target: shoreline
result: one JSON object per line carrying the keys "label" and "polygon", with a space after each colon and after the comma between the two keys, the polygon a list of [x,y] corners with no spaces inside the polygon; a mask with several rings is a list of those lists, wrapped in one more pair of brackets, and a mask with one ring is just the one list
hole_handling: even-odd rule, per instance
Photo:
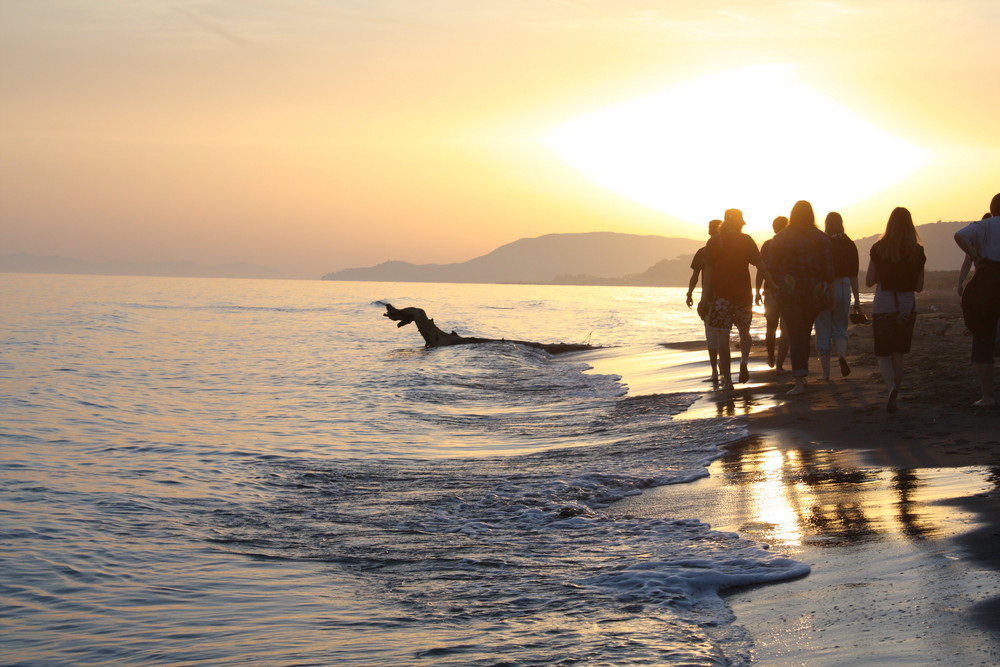
{"label": "shoreline", "polygon": [[811,358],[809,388],[804,396],[783,396],[792,385],[791,374],[779,375],[765,365],[763,343],[756,340],[750,361],[751,381],[728,392],[715,391],[705,382],[709,369],[705,350],[691,343],[663,345],[670,361],[684,364],[665,372],[652,353],[637,356],[614,370],[633,394],[695,392],[703,394],[678,419],[728,417],[745,420],[748,438],[726,446],[724,455],[709,466],[709,477],[687,484],[658,487],[612,505],[613,513],[700,519],[720,530],[735,532],[809,564],[814,570],[805,578],[725,593],[739,624],[753,636],[758,665],[935,664],[1000,665],[1000,409],[973,408],[979,389],[969,360],[970,344],[954,291],[936,290],[917,295],[919,312],[911,353],[904,358],[905,374],[897,414],[884,410],[886,392],[872,352],[871,326],[851,326],[848,358],[852,374],[842,378],[835,362],[831,382],[819,380],[819,359]]}

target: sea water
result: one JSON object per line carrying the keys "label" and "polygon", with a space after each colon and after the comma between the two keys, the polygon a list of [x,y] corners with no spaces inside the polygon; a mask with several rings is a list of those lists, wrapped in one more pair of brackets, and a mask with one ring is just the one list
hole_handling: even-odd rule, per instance
{"label": "sea water", "polygon": [[643,520],[605,512],[609,503],[655,486],[697,479],[722,446],[743,436],[741,424],[725,418],[671,420],[698,396],[688,391],[637,396],[614,375],[587,372],[586,353],[557,356],[507,342],[426,350],[414,326],[399,328],[382,316],[385,304],[423,307],[442,329],[466,335],[546,342],[586,342],[624,352],[702,338],[701,322],[683,304],[684,290],[659,288],[405,284],[0,274],[0,663],[17,665],[226,664],[297,665],[739,665],[749,661],[751,639],[739,628],[718,592],[727,588],[803,575],[806,567],[734,534],[714,531],[695,515]]}

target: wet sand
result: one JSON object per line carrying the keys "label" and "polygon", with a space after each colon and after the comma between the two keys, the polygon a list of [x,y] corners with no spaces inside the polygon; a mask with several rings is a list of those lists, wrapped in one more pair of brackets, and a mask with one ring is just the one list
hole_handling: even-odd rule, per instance
{"label": "wet sand", "polygon": [[[727,455],[711,464],[709,477],[695,483],[657,488],[615,504],[612,511],[643,516],[698,517],[720,530],[737,532],[811,565],[813,573],[796,581],[732,592],[727,596],[740,624],[754,636],[758,664],[809,666],[887,664],[1000,665],[1000,410],[973,408],[979,389],[969,361],[970,344],[954,292],[943,290],[921,294],[913,349],[907,357],[898,413],[885,411],[886,393],[872,353],[871,326],[853,326],[849,350],[850,376],[841,377],[835,360],[832,381],[819,381],[819,361],[813,358],[807,394],[793,398],[783,395],[792,385],[790,375],[778,375],[764,364],[763,344],[754,345],[750,382],[730,392],[710,391],[676,419],[727,416],[746,420],[750,437],[727,448]],[[661,390],[704,391],[708,367],[706,353],[671,348],[657,365],[653,354],[635,356],[620,372],[633,393],[650,393],[657,388],[656,367],[669,366]]]}

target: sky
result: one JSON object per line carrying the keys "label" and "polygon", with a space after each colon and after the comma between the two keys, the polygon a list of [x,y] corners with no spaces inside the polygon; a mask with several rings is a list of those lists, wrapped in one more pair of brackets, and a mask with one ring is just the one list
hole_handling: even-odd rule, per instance
{"label": "sky", "polygon": [[1000,187],[1000,4],[993,0],[772,1],[502,0],[3,0],[0,4],[0,254],[20,252],[94,260],[252,262],[306,277],[393,260],[427,263],[463,262],[520,238],[552,233],[603,231],[702,238],[708,221],[732,207],[744,210],[748,232],[761,241],[769,236],[772,217],[786,214],[797,199],[809,199],[820,217],[837,209],[854,238],[878,233],[895,206],[907,206],[918,223],[979,219]]}

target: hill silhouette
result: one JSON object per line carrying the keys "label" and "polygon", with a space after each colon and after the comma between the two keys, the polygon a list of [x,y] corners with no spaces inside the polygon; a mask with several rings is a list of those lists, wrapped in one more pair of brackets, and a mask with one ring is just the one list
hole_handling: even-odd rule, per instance
{"label": "hill silhouette", "polygon": [[550,234],[539,237],[521,239],[500,247],[490,253],[461,263],[420,265],[397,261],[386,262],[373,267],[348,269],[324,275],[323,280],[491,283],[582,284],[622,284],[623,277],[636,273],[662,260],[691,255],[704,244],[703,240],[605,232]]}
{"label": "hill silhouette", "polygon": [[[488,254],[463,263],[449,264],[415,264],[399,261],[390,261],[373,267],[348,269],[325,275],[324,280],[420,282],[517,283],[584,285],[686,286],[690,275],[690,261],[704,240],[626,234],[607,232],[555,234],[523,239],[504,245]],[[965,256],[953,240],[954,233],[969,221],[939,222],[917,226],[927,253],[927,271],[957,271]],[[858,247],[862,276],[866,270],[870,248],[881,234],[854,239]]]}

